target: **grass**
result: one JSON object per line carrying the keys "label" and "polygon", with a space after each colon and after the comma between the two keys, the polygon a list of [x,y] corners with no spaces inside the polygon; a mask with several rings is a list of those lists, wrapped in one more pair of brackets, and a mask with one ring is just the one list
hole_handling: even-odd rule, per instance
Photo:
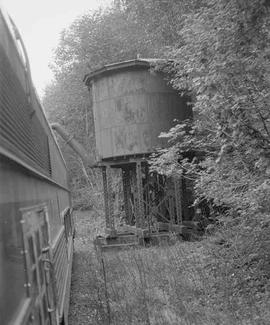
{"label": "grass", "polygon": [[179,242],[172,246],[154,247],[115,252],[107,252],[102,254],[95,252],[92,240],[104,225],[89,212],[80,212],[77,218],[77,233],[75,241],[75,252],[73,270],[71,300],[69,321],[71,325],[96,325],[100,324],[104,325],[187,325],[196,324],[200,325],[269,324],[270,316],[267,306],[269,299],[258,299],[252,294],[238,295],[233,286],[233,279],[225,278],[224,273],[218,273],[212,255],[209,255],[208,245],[204,242]]}

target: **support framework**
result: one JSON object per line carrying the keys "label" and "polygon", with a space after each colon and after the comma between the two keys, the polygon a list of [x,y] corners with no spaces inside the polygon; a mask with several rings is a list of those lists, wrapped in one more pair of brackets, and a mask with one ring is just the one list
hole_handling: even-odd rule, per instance
{"label": "support framework", "polygon": [[123,197],[123,205],[125,213],[125,223],[130,226],[134,226],[137,228],[147,230],[151,232],[156,230],[157,226],[163,225],[164,229],[176,229],[176,226],[181,226],[183,221],[184,213],[183,203],[184,197],[183,192],[182,179],[181,175],[175,178],[162,176],[154,172],[149,172],[149,168],[145,159],[138,159],[131,162],[127,161],[108,163],[104,164],[102,168],[104,191],[105,208],[106,228],[110,231],[115,231],[115,224],[114,220],[112,179],[111,172],[112,168],[120,168],[122,171]]}

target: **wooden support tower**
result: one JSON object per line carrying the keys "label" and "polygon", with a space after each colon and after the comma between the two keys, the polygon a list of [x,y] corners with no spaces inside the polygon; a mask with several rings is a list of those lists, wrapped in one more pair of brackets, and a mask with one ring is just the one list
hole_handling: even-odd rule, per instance
{"label": "wooden support tower", "polygon": [[[112,248],[122,248],[133,247],[143,243],[155,242],[159,238],[169,240],[170,233],[174,233],[178,236],[183,235],[187,229],[183,219],[186,212],[182,202],[184,199],[182,175],[174,177],[168,177],[149,171],[149,166],[145,158],[136,157],[131,159],[122,159],[111,162],[101,166],[103,178],[106,228],[106,240],[102,238],[96,241],[103,247],[107,245]],[[116,229],[114,220],[115,216],[113,200],[112,173],[116,168],[121,170],[122,180],[124,217],[124,225],[120,228]],[[125,245],[122,247],[121,242]]]}

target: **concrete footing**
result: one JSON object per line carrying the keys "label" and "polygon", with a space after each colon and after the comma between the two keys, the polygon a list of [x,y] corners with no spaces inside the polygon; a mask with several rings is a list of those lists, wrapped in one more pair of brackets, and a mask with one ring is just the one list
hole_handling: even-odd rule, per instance
{"label": "concrete footing", "polygon": [[123,226],[116,230],[110,231],[108,228],[106,231],[106,235],[102,236],[97,236],[94,242],[96,248],[102,251],[120,250],[131,249],[142,247],[146,247],[154,245],[169,245],[174,243],[178,240],[188,240],[191,234],[194,234],[197,225],[193,222],[188,222],[187,224],[179,225],[172,224],[166,223],[158,223],[155,228],[143,229],[131,226]]}

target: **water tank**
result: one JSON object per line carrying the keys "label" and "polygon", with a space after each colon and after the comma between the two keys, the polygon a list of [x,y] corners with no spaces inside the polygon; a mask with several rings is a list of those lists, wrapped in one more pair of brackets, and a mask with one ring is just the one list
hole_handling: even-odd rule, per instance
{"label": "water tank", "polygon": [[147,154],[153,152],[155,148],[166,146],[166,141],[157,137],[163,131],[167,131],[175,124],[174,120],[184,120],[192,115],[190,106],[187,107],[186,98],[182,97],[164,80],[164,76],[160,73],[150,71],[151,60],[141,59],[134,60],[108,65],[85,76],[85,82],[89,89],[91,94],[94,116],[97,157],[99,162],[106,159],[124,156]]}

